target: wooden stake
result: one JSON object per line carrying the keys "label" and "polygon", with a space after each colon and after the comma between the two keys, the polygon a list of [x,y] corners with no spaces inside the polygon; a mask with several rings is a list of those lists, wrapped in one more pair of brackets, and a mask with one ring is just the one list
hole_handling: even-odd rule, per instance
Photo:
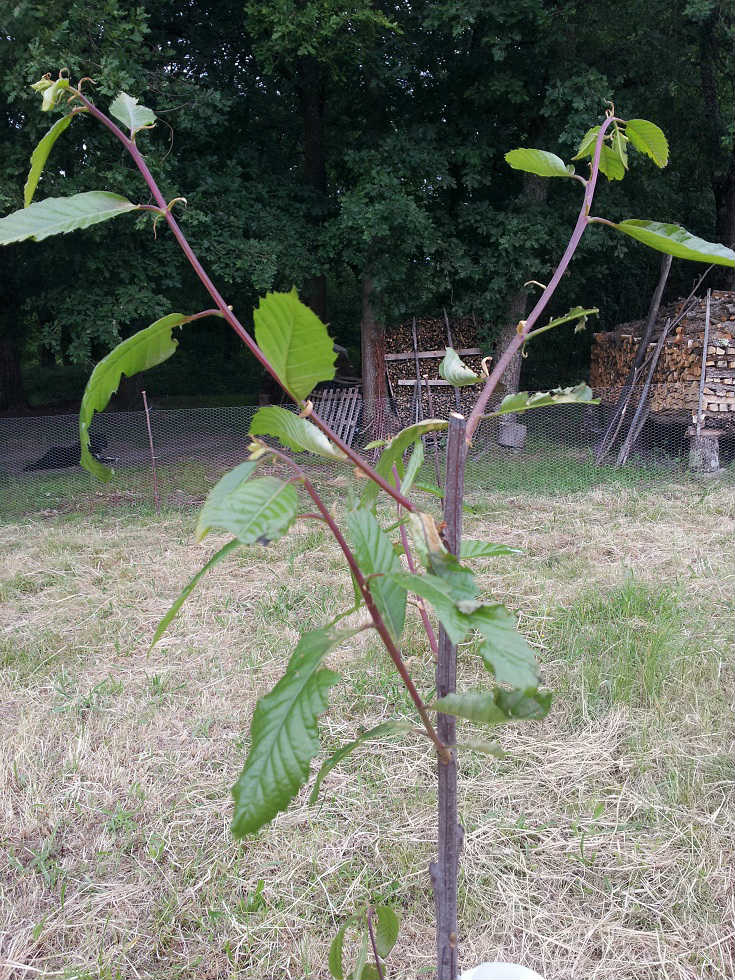
{"label": "wooden stake", "polygon": [[697,418],[696,423],[696,436],[698,440],[700,436],[703,417],[702,408],[706,371],[707,350],[708,346],[710,322],[711,294],[711,288],[708,288],[706,296],[706,310],[701,371],[699,388]]}
{"label": "wooden stake", "polygon": [[150,450],[153,486],[156,512],[160,514],[160,503],[157,479],[156,463],[150,418],[149,407],[147,401],[146,391],[144,389],[141,393],[143,399]]}
{"label": "wooden stake", "polygon": [[[456,980],[458,969],[457,883],[459,855],[462,847],[464,831],[457,820],[456,718],[440,713],[437,718],[437,733],[444,744],[452,747],[452,757],[449,763],[437,762],[438,794],[438,859],[429,866],[434,889],[436,912],[437,980]],[[462,525],[462,509],[466,447],[465,435],[466,421],[462,415],[452,412],[449,419],[444,505],[445,537],[448,549],[457,556],[460,552]],[[456,690],[456,649],[442,627],[440,631],[436,681],[437,696],[442,697]]]}

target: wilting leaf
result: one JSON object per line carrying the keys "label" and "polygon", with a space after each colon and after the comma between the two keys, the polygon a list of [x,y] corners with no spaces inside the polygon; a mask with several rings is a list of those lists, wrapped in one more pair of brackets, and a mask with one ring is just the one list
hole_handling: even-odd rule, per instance
{"label": "wilting leaf", "polygon": [[72,113],[59,118],[37,145],[30,158],[30,168],[24,190],[24,207],[28,206],[32,200],[40,177],[52,148],[58,138],[69,126],[73,117]]}
{"label": "wilting leaf", "polygon": [[579,160],[593,155],[596,141],[601,127],[598,125],[589,129],[582,139],[573,160]]}
{"label": "wilting leaf", "polygon": [[[425,433],[445,430],[448,426],[448,421],[440,419],[428,419],[403,429],[387,443],[376,466],[377,473],[389,482],[392,478],[393,466],[399,464],[402,460],[403,454]],[[361,503],[364,507],[377,497],[379,487],[374,481],[369,480],[361,496]]]}
{"label": "wilting leaf", "polygon": [[323,782],[327,775],[342,761],[364,742],[401,732],[403,733],[412,731],[414,726],[408,723],[396,721],[390,721],[378,725],[371,729],[363,732],[356,738],[343,746],[329,757],[322,765],[316,777],[312,791],[309,798],[309,803],[314,804],[317,800]]}
{"label": "wilting leaf", "polygon": [[150,646],[151,649],[163,635],[168,626],[175,617],[185,601],[194,590],[204,575],[235,549],[241,546],[241,542],[234,540],[229,542],[212,557],[206,563],[193,577],[176,598],[158,625]]}
{"label": "wilting leaf", "polygon": [[461,360],[455,350],[448,347],[445,355],[439,367],[439,376],[455,387],[460,387],[479,383],[482,379],[466,365]]}
{"label": "wilting leaf", "polygon": [[584,382],[574,387],[555,389],[549,392],[519,392],[505,397],[496,411],[492,413],[489,417],[525,411],[549,406],[554,404],[577,403],[593,404],[597,403],[593,396],[593,392]]}
{"label": "wilting leaf", "polygon": [[89,429],[94,413],[103,411],[118,388],[122,375],[129,377],[162,363],[175,352],[179,342],[173,338],[173,329],[189,321],[191,317],[178,313],[172,313],[158,320],[119,344],[95,366],[83,394],[79,417],[79,427],[81,451],[81,465],[98,478],[106,481],[110,479],[112,471],[97,460],[89,450]]}
{"label": "wilting leaf", "polygon": [[551,693],[534,691],[507,691],[497,688],[491,692],[452,693],[438,700],[430,707],[434,710],[466,719],[481,724],[495,725],[516,719],[541,719],[548,713],[551,701]]}
{"label": "wilting leaf", "polygon": [[123,124],[130,132],[132,140],[138,131],[154,126],[157,118],[153,111],[146,107],[138,104],[138,100],[121,91],[109,107],[110,114]]}

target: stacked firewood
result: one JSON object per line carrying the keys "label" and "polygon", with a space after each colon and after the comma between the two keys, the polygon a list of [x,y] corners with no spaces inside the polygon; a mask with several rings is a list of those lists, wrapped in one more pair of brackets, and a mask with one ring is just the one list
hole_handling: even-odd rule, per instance
{"label": "stacked firewood", "polygon": [[[445,417],[457,408],[455,389],[439,378],[438,369],[449,342],[445,317],[416,317],[416,344],[419,355],[418,361],[421,384],[421,400],[418,410],[420,417]],[[413,317],[386,331],[386,365],[390,398],[403,426],[413,423],[417,414],[416,389],[417,374],[412,331]],[[479,375],[481,371],[484,352],[478,354],[480,323],[471,316],[450,319],[449,324],[452,344],[464,363]],[[479,389],[476,385],[459,389],[460,411],[467,415],[475,403]]]}
{"label": "stacked firewood", "polygon": [[[666,339],[652,379],[651,396],[651,410],[655,412],[690,412],[696,417],[702,368],[706,310],[706,299],[702,297],[695,301],[691,309]],[[711,296],[709,337],[706,355],[702,409],[704,416],[717,416],[720,423],[735,425],[735,292],[713,290]],[[614,332],[594,334],[591,363],[590,385],[604,403],[614,403],[636,355],[646,320],[640,320],[620,325]],[[661,308],[649,347],[651,353],[667,320],[675,318],[682,310],[680,301]],[[730,418],[725,417],[725,413],[732,413]]]}

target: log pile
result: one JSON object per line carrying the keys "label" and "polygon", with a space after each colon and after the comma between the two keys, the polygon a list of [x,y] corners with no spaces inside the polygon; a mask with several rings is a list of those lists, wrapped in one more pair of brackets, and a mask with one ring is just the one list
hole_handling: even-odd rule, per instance
{"label": "log pile", "polygon": [[[449,412],[456,410],[455,389],[439,378],[438,369],[448,344],[446,323],[443,316],[434,318],[416,317],[416,336],[419,355],[419,371],[421,378],[422,417],[448,417]],[[389,393],[397,411],[402,426],[412,424],[415,420],[416,363],[412,335],[412,317],[386,331],[386,365]],[[452,344],[468,367],[480,375],[484,353],[480,351],[478,337],[480,324],[471,316],[449,319]],[[459,389],[461,411],[468,415],[480,390],[477,385]]]}
{"label": "log pile", "polygon": [[[690,413],[696,421],[703,353],[706,301],[703,297],[694,301],[692,308],[667,338],[654,374],[651,390],[651,411],[659,413]],[[706,356],[702,411],[707,422],[722,427],[735,427],[735,292],[713,290],[711,296],[710,327]],[[590,385],[604,404],[614,404],[637,352],[645,321],[641,320],[622,324],[614,332],[594,334],[591,362]],[[658,335],[668,319],[676,317],[681,311],[681,301],[662,306],[648,352],[655,348]]]}

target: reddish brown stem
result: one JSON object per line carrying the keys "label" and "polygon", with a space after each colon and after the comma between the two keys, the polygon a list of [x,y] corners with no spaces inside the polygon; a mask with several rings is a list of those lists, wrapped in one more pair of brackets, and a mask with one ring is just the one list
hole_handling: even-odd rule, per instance
{"label": "reddish brown stem", "polygon": [[[262,366],[286,392],[290,397],[294,397],[283,385],[277,373],[259,347],[222,297],[183,234],[136,144],[110,119],[78,90],[73,90],[92,116],[105,126],[124,146],[133,159],[178,243],[196,274],[215,303],[224,318]],[[394,489],[379,474],[320,419],[312,412],[312,420],[348,458],[407,510],[415,510],[414,505]]]}
{"label": "reddish brown stem", "polygon": [[419,714],[429,737],[435,745],[439,757],[442,762],[448,762],[452,757],[451,751],[439,738],[423,701],[417,690],[386,624],[374,602],[367,581],[360,568],[354,555],[336,522],[317,491],[301,467],[287,455],[273,448],[268,448],[270,453],[280,459],[296,471],[306,491],[312,499],[342,551],[363,597],[372,622],[392,660]]}

